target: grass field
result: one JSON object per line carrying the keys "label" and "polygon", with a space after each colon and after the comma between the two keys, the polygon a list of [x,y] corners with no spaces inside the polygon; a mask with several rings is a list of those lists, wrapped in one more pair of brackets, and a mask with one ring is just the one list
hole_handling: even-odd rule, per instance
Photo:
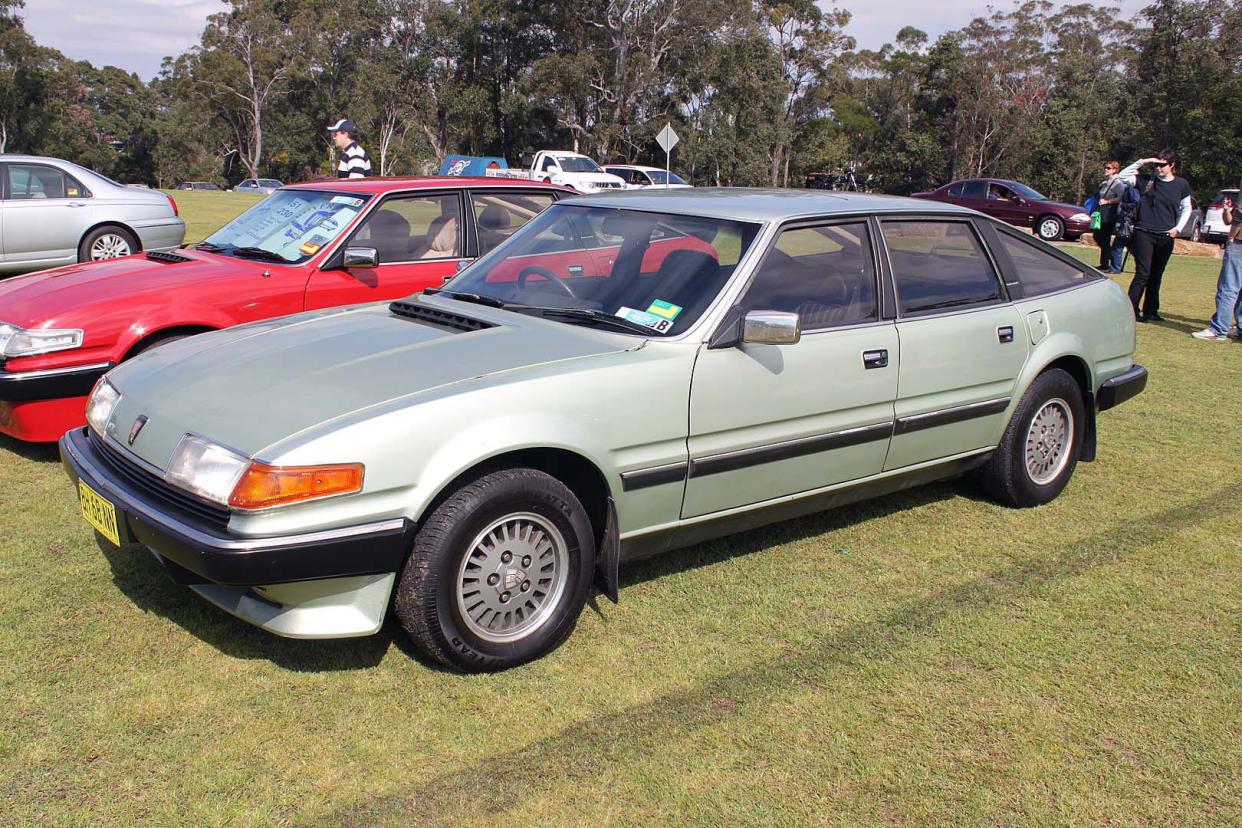
{"label": "grass field", "polygon": [[[993,506],[963,482],[933,486],[711,543],[623,569],[621,603],[593,603],[566,645],[540,662],[500,675],[463,677],[420,664],[395,628],[368,639],[313,643],[275,638],[235,620],[167,580],[139,548],[110,549],[89,531],[52,450],[0,441],[0,824],[27,825],[890,825],[1242,825],[1242,344],[1192,341],[1209,311],[1218,262],[1177,257],[1166,275],[1164,323],[1140,326],[1138,359],[1152,370],[1147,392],[1101,417],[1099,462],[1080,466],[1066,492],[1048,507],[1019,511]],[[243,196],[206,193],[179,200],[195,240],[223,221]]]}

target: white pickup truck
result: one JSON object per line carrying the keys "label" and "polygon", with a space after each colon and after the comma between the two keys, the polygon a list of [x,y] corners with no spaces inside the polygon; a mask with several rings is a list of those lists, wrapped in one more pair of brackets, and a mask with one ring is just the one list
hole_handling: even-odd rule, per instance
{"label": "white pickup truck", "polygon": [[486,174],[498,177],[525,178],[547,182],[572,188],[582,193],[591,193],[603,191],[625,189],[625,183],[622,178],[605,172],[597,163],[588,157],[574,152],[543,150],[535,154],[529,170],[510,169],[488,170]]}

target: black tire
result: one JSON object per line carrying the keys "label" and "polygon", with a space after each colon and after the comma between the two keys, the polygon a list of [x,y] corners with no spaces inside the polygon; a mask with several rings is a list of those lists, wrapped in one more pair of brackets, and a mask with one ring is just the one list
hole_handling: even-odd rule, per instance
{"label": "black tire", "polygon": [[171,334],[163,336],[156,336],[148,340],[141,343],[130,352],[125,358],[130,359],[148,351],[150,351],[167,344],[192,336],[194,334],[188,333],[182,333],[180,334]]}
{"label": "black tire", "polygon": [[1044,215],[1037,220],[1036,225],[1036,232],[1041,239],[1048,242],[1060,240],[1064,234],[1064,221],[1056,215]]}
{"label": "black tire", "polygon": [[[1029,507],[1051,502],[1065,487],[1071,478],[1080,454],[1086,422],[1083,395],[1077,382],[1065,370],[1051,369],[1039,375],[1032,383],[1020,401],[995,452],[981,471],[981,482],[988,495],[998,502],[1015,507]],[[1055,463],[1041,473],[1032,470],[1028,464],[1028,437],[1036,441],[1032,449],[1032,459],[1040,457],[1044,446],[1042,435],[1031,433],[1035,417],[1047,408],[1050,419],[1055,422],[1057,416],[1068,416],[1069,439],[1060,441],[1068,451],[1063,457],[1057,452]]]}
{"label": "black tire", "polygon": [[141,248],[137,239],[129,230],[118,226],[106,225],[95,229],[85,235],[79,245],[78,252],[78,262],[84,262],[102,260],[116,257],[112,255],[97,256],[96,244],[108,237],[118,240],[127,247],[127,251],[117,255],[128,255],[140,252]]}
{"label": "black tire", "polygon": [[[566,486],[546,473],[524,467],[493,472],[466,484],[446,498],[421,525],[395,591],[395,609],[398,620],[419,650],[432,660],[465,672],[489,672],[507,669],[545,655],[561,644],[572,632],[590,591],[596,546],[590,522],[580,501]],[[538,564],[516,556],[501,564],[503,553],[523,555],[520,530],[516,538],[497,541],[487,556],[482,545],[493,538],[481,534],[502,522],[505,528],[522,525],[522,514],[530,527],[542,522],[549,530],[545,535],[563,541],[563,570],[552,567],[546,584],[531,567]],[[513,614],[519,614],[511,640],[489,639],[483,627],[501,620],[496,636],[507,634],[503,626]],[[467,607],[472,600],[477,606],[513,601],[514,610],[502,617],[498,610]],[[517,602],[526,600],[532,608],[523,622]],[[561,547],[550,541],[551,552],[539,553],[541,561]],[[535,606],[541,587],[547,587],[542,604]],[[516,629],[524,623],[535,625],[525,632]]]}

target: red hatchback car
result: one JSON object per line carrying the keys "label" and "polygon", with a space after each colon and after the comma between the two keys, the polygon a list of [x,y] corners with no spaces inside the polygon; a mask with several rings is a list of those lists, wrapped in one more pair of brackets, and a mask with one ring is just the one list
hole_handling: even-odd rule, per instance
{"label": "red hatchback car", "polygon": [[1074,240],[1090,230],[1090,217],[1081,207],[1052,201],[1026,185],[1010,180],[982,178],[955,181],[931,192],[915,193],[914,197],[951,203],[973,209],[1019,227],[1031,229],[1045,241]]}
{"label": "red hatchback car", "polygon": [[311,182],[283,187],[193,247],[59,268],[0,281],[0,432],[27,441],[53,441],[84,422],[85,399],[98,378],[116,364],[170,340],[228,326],[320,308],[395,299],[441,284],[476,257],[489,251],[530,219],[572,190],[536,182],[490,178],[374,178]]}

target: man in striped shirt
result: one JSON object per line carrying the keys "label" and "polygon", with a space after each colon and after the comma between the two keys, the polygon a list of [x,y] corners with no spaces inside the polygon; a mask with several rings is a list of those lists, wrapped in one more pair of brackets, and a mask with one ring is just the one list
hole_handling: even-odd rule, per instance
{"label": "man in striped shirt", "polygon": [[328,131],[334,144],[341,153],[337,173],[339,178],[365,178],[371,175],[371,164],[366,152],[359,144],[357,128],[352,120],[343,118],[328,127]]}

